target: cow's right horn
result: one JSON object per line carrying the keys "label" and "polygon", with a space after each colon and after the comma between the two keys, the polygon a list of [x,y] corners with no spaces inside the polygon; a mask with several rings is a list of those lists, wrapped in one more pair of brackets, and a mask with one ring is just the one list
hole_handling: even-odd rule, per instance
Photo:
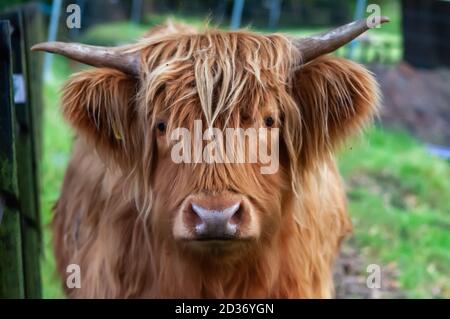
{"label": "cow's right horn", "polygon": [[59,54],[85,64],[97,67],[106,67],[116,69],[128,74],[135,76],[139,75],[140,62],[139,59],[139,52],[127,52],[126,47],[104,47],[88,45],[77,43],[53,42],[45,42],[34,45],[31,49],[33,51],[44,51]]}
{"label": "cow's right horn", "polygon": [[293,44],[300,52],[302,58],[301,63],[304,64],[324,54],[331,53],[354,39],[370,28],[382,23],[389,22],[389,18],[382,16],[374,18],[375,22],[374,26],[369,26],[369,22],[366,18],[355,21],[324,33],[303,38],[295,39],[293,40]]}

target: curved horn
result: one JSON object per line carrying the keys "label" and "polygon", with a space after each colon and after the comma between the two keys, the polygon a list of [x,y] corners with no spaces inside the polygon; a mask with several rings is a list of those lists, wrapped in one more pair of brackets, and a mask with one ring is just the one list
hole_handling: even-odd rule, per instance
{"label": "curved horn", "polygon": [[85,64],[97,67],[106,67],[113,68],[134,76],[138,76],[139,72],[139,55],[135,52],[126,53],[123,47],[104,47],[80,44],[78,43],[50,42],[35,44],[31,49],[33,51],[44,51],[59,54]]}
{"label": "curved horn", "polygon": [[[372,27],[368,25],[369,21],[367,18],[363,18],[332,30],[330,31],[309,37],[297,39],[293,40],[293,45],[299,50],[302,55],[302,64],[306,63],[321,55],[329,53],[334,51],[351,41],[364,32],[371,28],[375,27],[379,23],[375,23]],[[382,16],[384,17],[377,17],[376,21],[380,23],[390,22],[388,17]]]}

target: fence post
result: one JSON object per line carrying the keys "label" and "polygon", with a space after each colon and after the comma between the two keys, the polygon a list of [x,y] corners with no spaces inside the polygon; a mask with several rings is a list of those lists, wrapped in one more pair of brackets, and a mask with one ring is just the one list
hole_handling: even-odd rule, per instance
{"label": "fence post", "polygon": [[12,27],[11,44],[13,55],[14,109],[17,121],[15,142],[19,204],[21,219],[22,254],[25,297],[30,298],[39,298],[41,294],[40,265],[41,239],[40,230],[38,174],[37,147],[36,124],[34,115],[39,111],[32,108],[39,104],[31,103],[36,91],[31,88],[35,85],[39,86],[40,81],[32,84],[29,79],[29,71],[28,52],[25,16],[25,7],[19,7],[12,11],[2,14],[2,17],[8,19]]}
{"label": "fence post", "polygon": [[18,186],[15,147],[15,116],[14,112],[12,78],[12,55],[10,39],[10,28],[9,21],[0,21],[0,298],[21,298],[25,297],[23,264],[22,257],[21,222],[18,200]]}
{"label": "fence post", "polygon": [[[36,54],[32,54],[29,48],[35,44],[46,40],[44,24],[44,18],[39,3],[30,3],[22,7],[24,26],[24,31],[25,51],[28,74],[29,101],[32,114],[32,119],[33,129],[35,161],[35,172],[39,172],[40,165],[40,161],[42,157],[42,143],[43,99],[43,80],[42,76],[43,72],[43,60],[41,55]],[[37,189],[40,190],[40,183],[39,174],[37,174]]]}
{"label": "fence post", "polygon": [[[29,214],[24,220],[26,226],[22,239],[25,244],[24,249],[25,288],[27,298],[40,298],[42,295],[40,264],[42,252],[42,240],[40,210],[40,169],[42,130],[42,116],[43,112],[42,103],[42,60],[40,56],[31,53],[29,48],[36,43],[44,40],[42,15],[40,11],[37,3],[21,6],[22,22],[22,30],[23,44],[22,48],[24,59],[23,63],[26,74],[25,78],[26,82],[28,101],[27,100],[28,114],[27,120],[29,128],[26,137],[28,146],[26,151],[29,156],[22,165],[26,165],[29,169],[30,174],[28,178],[31,184],[24,187],[24,191],[33,203],[28,205],[28,209]],[[27,182],[23,182],[20,173],[18,176],[19,186]]]}
{"label": "fence post", "polygon": [[233,30],[235,30],[239,28],[241,23],[242,14],[244,6],[245,0],[234,0],[233,8],[232,13],[230,25],[230,29]]}

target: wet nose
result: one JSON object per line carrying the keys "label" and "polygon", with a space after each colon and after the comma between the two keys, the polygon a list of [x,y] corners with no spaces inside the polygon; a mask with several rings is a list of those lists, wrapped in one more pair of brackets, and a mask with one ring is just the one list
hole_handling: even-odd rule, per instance
{"label": "wet nose", "polygon": [[195,203],[191,203],[192,213],[196,215],[195,234],[201,239],[225,239],[234,237],[237,233],[239,220],[238,215],[241,206],[239,202],[224,208],[206,208]]}

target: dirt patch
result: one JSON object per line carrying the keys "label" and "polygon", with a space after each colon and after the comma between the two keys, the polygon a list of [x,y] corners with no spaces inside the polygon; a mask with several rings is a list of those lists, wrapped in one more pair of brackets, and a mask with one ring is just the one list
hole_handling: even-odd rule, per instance
{"label": "dirt patch", "polygon": [[393,67],[384,66],[370,67],[377,77],[383,96],[383,101],[380,115],[382,123],[389,127],[405,129],[420,139],[428,143],[438,144],[450,146],[450,69],[445,68],[432,70],[416,69],[403,62]]}
{"label": "dirt patch", "polygon": [[366,282],[370,273],[366,271],[368,265],[356,251],[352,246],[351,241],[347,241],[343,246],[340,255],[335,264],[333,273],[334,277],[335,289],[337,299],[370,299],[393,298],[406,298],[405,294],[400,291],[396,280],[397,272],[395,264],[381,265],[381,288],[369,288]]}

